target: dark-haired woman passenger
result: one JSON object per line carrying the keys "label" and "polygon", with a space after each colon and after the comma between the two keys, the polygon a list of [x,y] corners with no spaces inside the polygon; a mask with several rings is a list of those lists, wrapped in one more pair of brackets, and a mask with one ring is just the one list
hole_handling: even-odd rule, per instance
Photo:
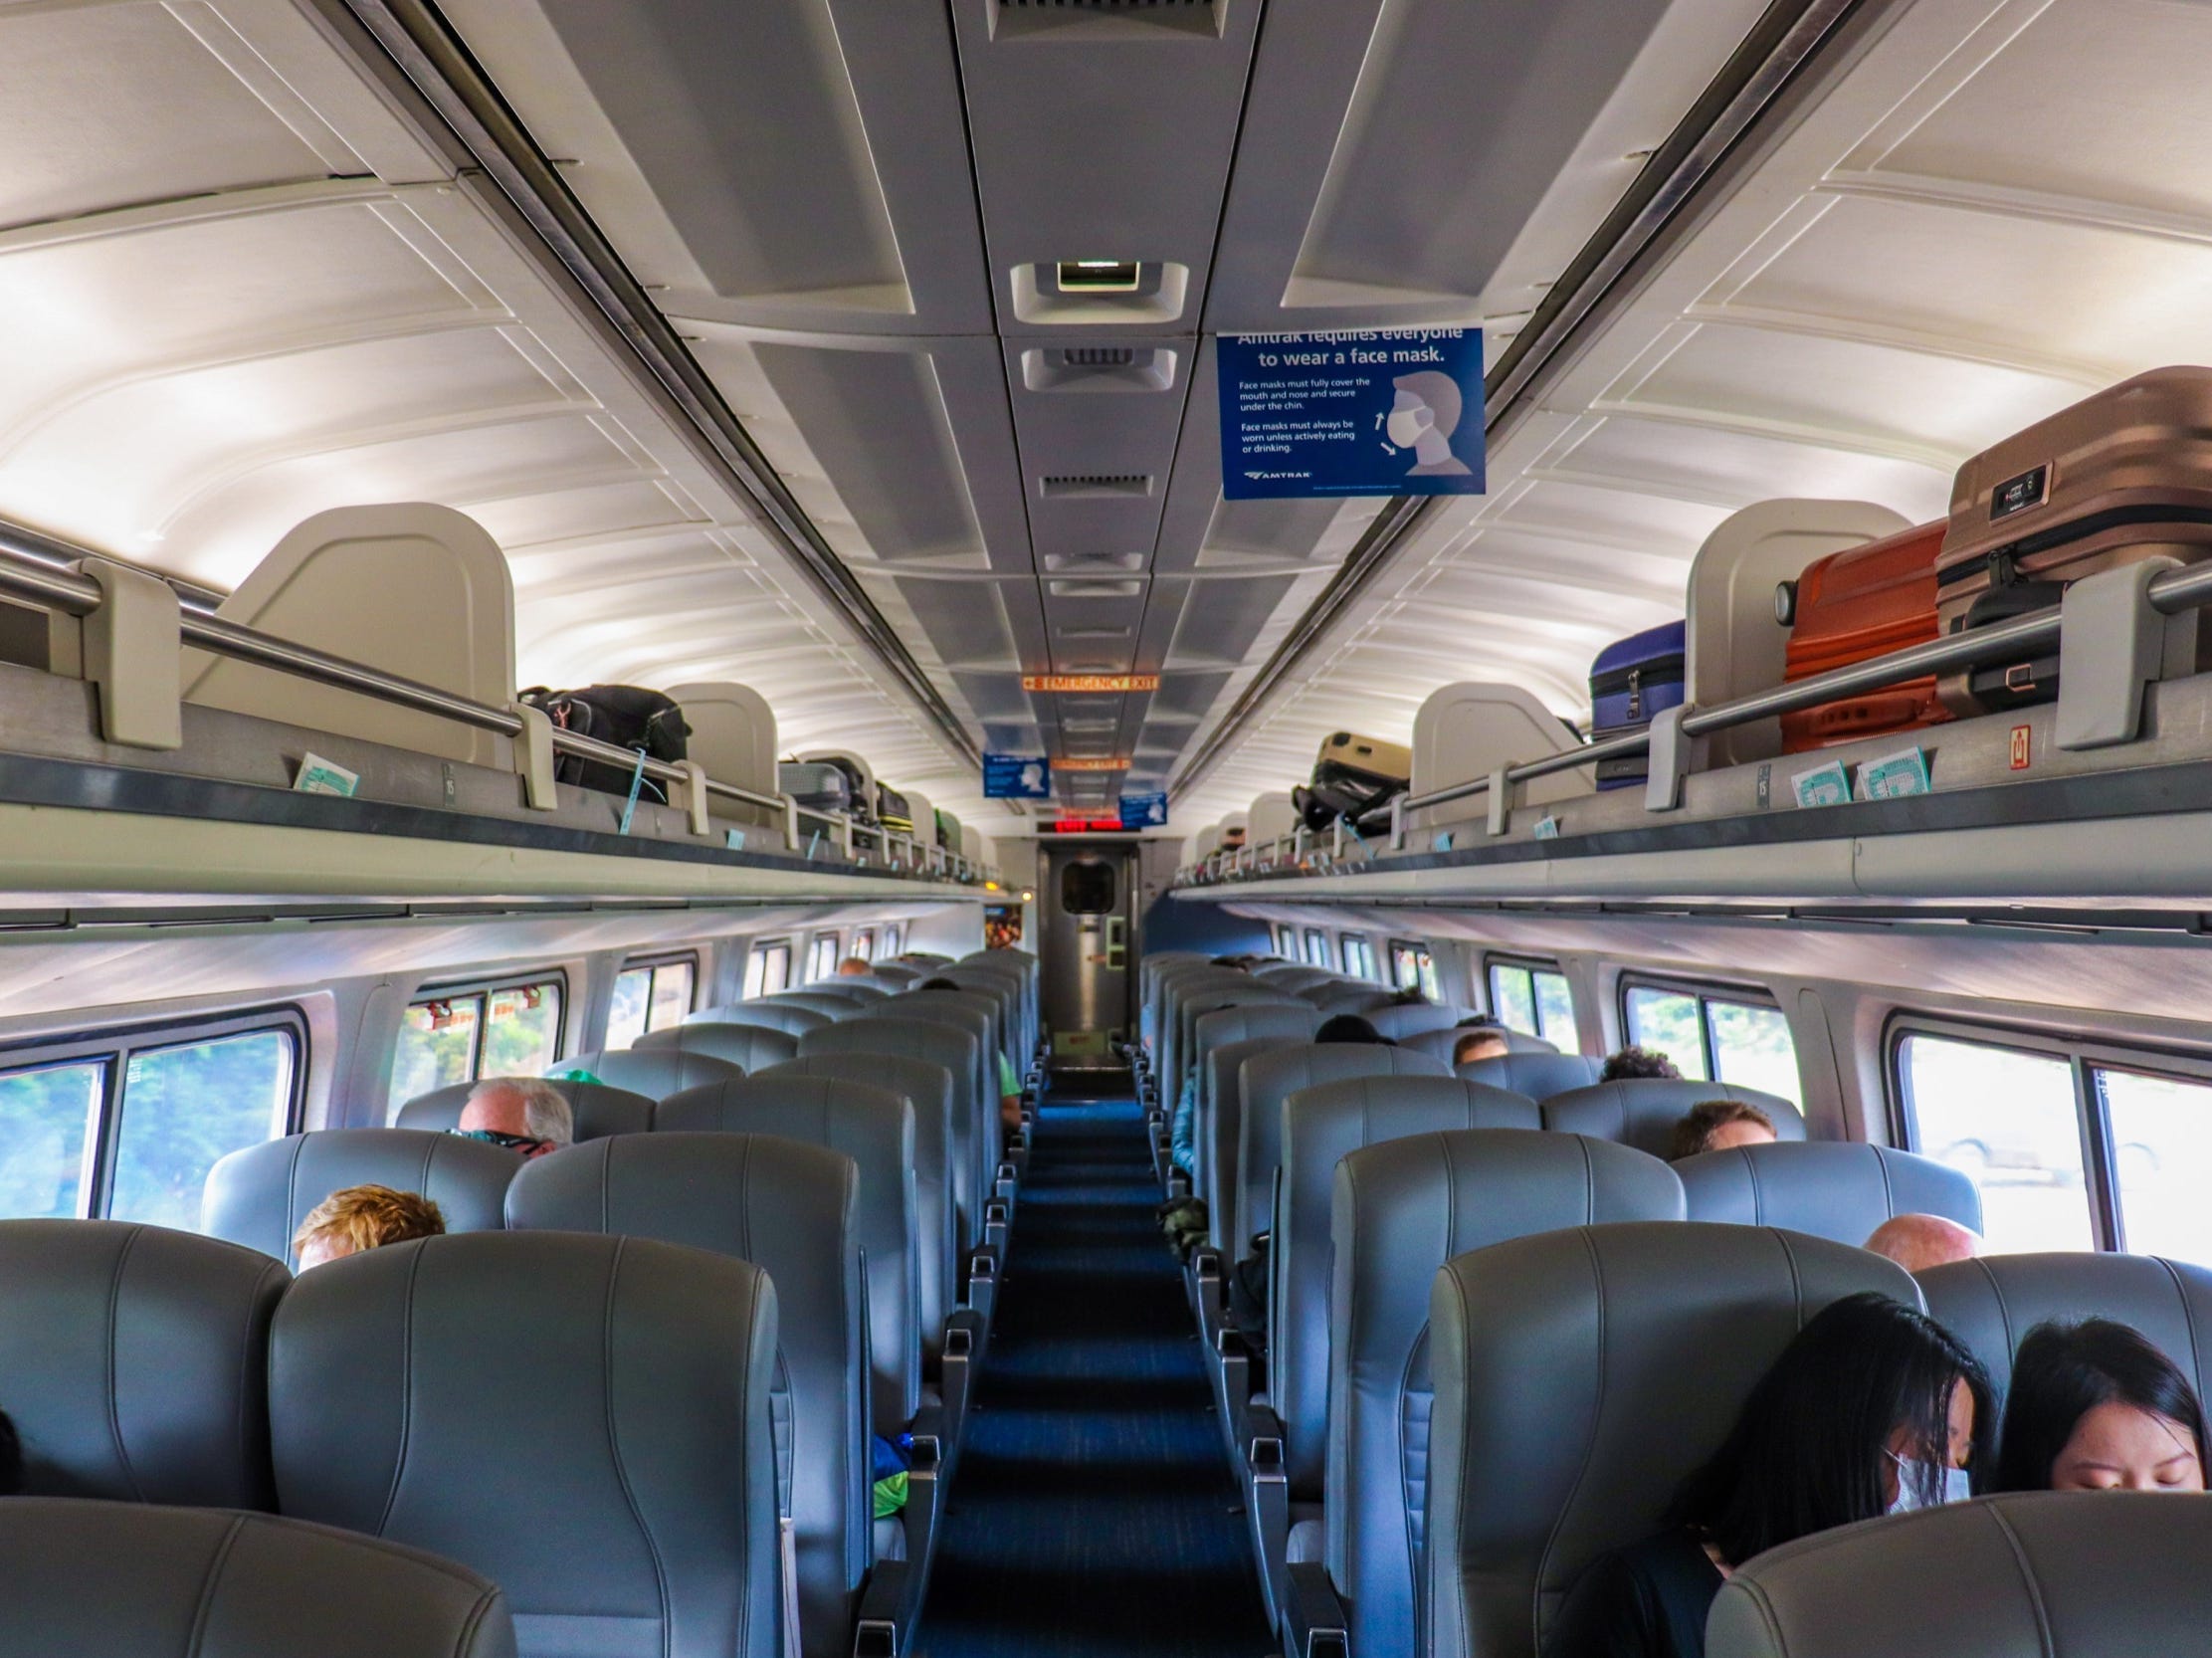
{"label": "dark-haired woman passenger", "polygon": [[1885,1296],[1869,1292],[1834,1303],[1809,1322],[1752,1390],[1720,1450],[1682,1486],[1664,1532],[1595,1560],[1575,1583],[1544,1645],[1545,1658],[1703,1658],[1706,1616],[1725,1576],[1755,1554],[1803,1536],[1896,1512],[1960,1500],[1969,1494],[1969,1469],[1984,1466],[1992,1413],[1987,1378],[1970,1353],[1939,1324]]}
{"label": "dark-haired woman passenger", "polygon": [[2129,1326],[2092,1318],[2073,1325],[2047,1323],[2032,1330],[2019,1347],[2004,1416],[1998,1486],[2006,1490],[2108,1490],[2205,1492],[2206,1430],[2200,1402],[2186,1378],[2159,1349]]}

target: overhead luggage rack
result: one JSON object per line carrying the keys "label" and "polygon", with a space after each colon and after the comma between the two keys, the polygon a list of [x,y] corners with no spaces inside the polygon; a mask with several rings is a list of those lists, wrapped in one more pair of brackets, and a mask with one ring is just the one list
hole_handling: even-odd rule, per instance
{"label": "overhead luggage rack", "polygon": [[[79,619],[94,617],[113,603],[131,614],[114,632],[142,648],[99,664],[88,649],[85,678],[99,685],[103,726],[113,727],[118,706],[140,711],[176,701],[177,673],[143,646],[169,630],[177,648],[190,647],[506,737],[515,744],[515,763],[529,807],[549,812],[554,807],[553,757],[563,754],[594,760],[682,789],[694,834],[709,834],[708,801],[718,800],[773,813],[792,856],[813,864],[824,851],[871,872],[982,885],[987,872],[960,854],[878,828],[857,825],[849,816],[805,809],[788,795],[757,790],[711,778],[697,764],[661,760],[554,725],[534,711],[486,703],[227,620],[213,612],[208,594],[120,564],[112,565],[114,588],[60,560],[73,550],[31,531],[0,522],[0,596]],[[108,729],[108,741],[129,744],[132,739]],[[174,748],[174,739],[137,745]]]}

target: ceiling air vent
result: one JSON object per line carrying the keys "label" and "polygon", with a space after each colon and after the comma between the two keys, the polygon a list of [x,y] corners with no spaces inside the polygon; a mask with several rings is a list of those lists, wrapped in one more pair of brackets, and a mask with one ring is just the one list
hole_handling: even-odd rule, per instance
{"label": "ceiling air vent", "polygon": [[1144,499],[1151,494],[1152,480],[1150,475],[1137,474],[1117,475],[1094,474],[1090,475],[1046,475],[1040,481],[1040,494],[1047,500],[1108,499]]}

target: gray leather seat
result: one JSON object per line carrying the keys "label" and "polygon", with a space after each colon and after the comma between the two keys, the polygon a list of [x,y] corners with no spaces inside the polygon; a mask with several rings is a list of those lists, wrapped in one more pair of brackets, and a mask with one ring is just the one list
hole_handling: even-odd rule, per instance
{"label": "gray leather seat", "polygon": [[1362,1017],[1393,1005],[1394,992],[1373,984],[1354,984],[1316,1002],[1317,1007],[1324,1017],[1347,1015]]}
{"label": "gray leather seat", "polygon": [[1807,1139],[1805,1121],[1795,1106],[1778,1097],[1755,1090],[1720,1083],[1672,1079],[1636,1079],[1601,1083],[1553,1096],[1542,1102],[1544,1127],[1623,1142],[1654,1155],[1666,1156],[1675,1126],[1696,1104],[1727,1099],[1755,1106],[1771,1118],[1778,1140],[1795,1141]]}
{"label": "gray leather seat", "polygon": [[869,1351],[858,1214],[859,1175],[853,1159],[823,1147],[761,1134],[658,1133],[596,1142],[532,1160],[508,1192],[508,1224],[514,1230],[604,1232],[726,1255],[759,1267],[774,1284],[779,1315],[779,1407],[789,1410],[788,1460],[782,1462],[795,1538],[803,1647],[810,1658],[840,1658],[849,1649],[856,1602],[871,1561]]}
{"label": "gray leather seat", "polygon": [[106,1220],[0,1220],[0,1405],[14,1418],[25,1457],[25,1493],[215,1507],[266,1508],[271,1497],[267,1423],[267,1356],[271,1318],[290,1276],[280,1261],[238,1245],[146,1225]]}
{"label": "gray leather seat", "polygon": [[1011,964],[979,962],[953,965],[932,976],[947,978],[964,993],[983,995],[995,1002],[1001,1010],[1002,1034],[1010,1058],[1022,1059],[1034,1048],[1030,1039],[1028,985],[1027,975]]}
{"label": "gray leather seat", "polygon": [[1283,1424],[1287,1473],[1293,1502],[1320,1500],[1324,1478],[1332,1315],[1330,1305],[1330,1207],[1338,1161],[1361,1147],[1407,1136],[1468,1129],[1533,1131],[1539,1127],[1536,1107],[1522,1097],[1446,1077],[1364,1075],[1323,1083],[1291,1093],[1283,1103],[1283,1164],[1276,1200],[1269,1311],[1270,1401]]}
{"label": "gray leather seat", "polygon": [[1318,1006],[1338,1000],[1347,990],[1364,991],[1371,987],[1340,973],[1329,971],[1325,977],[1297,989],[1293,992]]}
{"label": "gray leather seat", "polygon": [[13,1658],[516,1658],[515,1634],[504,1597],[496,1583],[435,1555],[303,1522],[257,1514],[55,1499],[0,1499],[0,1653]]}
{"label": "gray leather seat", "polygon": [[[899,980],[888,978],[878,978],[872,972],[869,976],[843,975],[836,979],[837,992],[864,1005],[898,993],[906,986]],[[814,981],[818,986],[826,981]]]}
{"label": "gray leather seat", "polygon": [[1187,1036],[1194,1015],[1188,1009],[1195,1003],[1199,1014],[1226,1005],[1284,1000],[1289,998],[1241,972],[1208,964],[1187,971],[1163,973],[1157,992],[1158,1003],[1154,1040],[1154,1057],[1164,1103],[1172,1107],[1187,1065]]}
{"label": "gray leather seat", "polygon": [[922,969],[912,964],[897,961],[881,961],[872,964],[871,975],[885,982],[896,990],[929,975]]}
{"label": "gray leather seat", "polygon": [[2128,1325],[2158,1347],[2191,1381],[2201,1398],[2212,1396],[2212,1270],[2154,1257],[2108,1253],[2066,1252],[1991,1256],[1929,1269],[1917,1275],[1930,1314],[1956,1335],[1985,1365],[2000,1404],[2009,1389],[2016,1347],[2031,1329],[2044,1322],[2098,1317]]}
{"label": "gray leather seat", "polygon": [[1663,1222],[1589,1226],[1508,1241],[1453,1258],[1435,1278],[1429,1315],[1433,1387],[1423,1587],[1424,1651],[1460,1658],[1522,1658],[1539,1649],[1566,1591],[1596,1556],[1657,1532],[1681,1482],[1716,1450],[1753,1385],[1809,1319],[1837,1299],[1872,1290],[1918,1307],[1913,1281],[1891,1262],[1853,1247],[1765,1228]]}
{"label": "gray leather seat", "polygon": [[1242,1008],[1281,1007],[1296,1013],[1309,1013],[1314,1010],[1298,999],[1269,990],[1248,979],[1236,986],[1206,986],[1176,997],[1176,1027],[1170,1054],[1178,1080],[1175,1100],[1180,1100],[1181,1078],[1193,1078],[1202,1089],[1204,1074],[1196,1035],[1199,1022],[1221,1011]]}
{"label": "gray leather seat", "polygon": [[1403,1647],[1414,1624],[1432,1396],[1428,1357],[1429,1288],[1451,1257],[1511,1238],[1590,1223],[1683,1220],[1683,1185],[1666,1163],[1623,1145],[1567,1135],[1466,1129],[1386,1140],[1352,1152],[1336,1164],[1332,1186],[1325,1505],[1326,1569],[1349,1608],[1352,1651],[1384,1652]]}
{"label": "gray leather seat", "polygon": [[833,1023],[856,1016],[870,999],[855,995],[835,994],[808,989],[778,992],[739,1004],[743,1008],[766,1007],[791,1007],[817,1014]]}
{"label": "gray leather seat", "polygon": [[853,1158],[858,1170],[857,1234],[866,1269],[874,1431],[895,1440],[920,1406],[919,1239],[916,1229],[914,1113],[905,1097],[884,1088],[832,1078],[783,1073],[757,1076],[680,1093],[659,1104],[654,1123],[655,1132],[729,1133],[775,1136],[831,1149]]}
{"label": "gray leather seat", "polygon": [[1195,1159],[1193,1190],[1208,1203],[1212,1243],[1226,1248],[1231,1239],[1237,1149],[1241,1141],[1241,1096],[1238,1091],[1238,1066],[1255,1051],[1256,1039],[1276,1045],[1308,1042],[1322,1020],[1318,1011],[1295,1001],[1238,1004],[1201,1013],[1192,1026],[1192,1056],[1197,1075],[1193,1144]]}
{"label": "gray leather seat", "polygon": [[1409,1049],[1362,1044],[1297,1044],[1252,1056],[1240,1066],[1241,1128],[1233,1236],[1241,1258],[1256,1233],[1272,1230],[1275,1223],[1276,1188],[1282,1155],[1283,1106],[1292,1094],[1328,1082],[1364,1076],[1444,1077],[1449,1074],[1442,1063]]}
{"label": "gray leather seat", "polygon": [[874,1053],[928,1061],[950,1073],[954,1192],[962,1248],[982,1242],[985,1204],[993,1191],[996,1171],[995,1099],[987,1107],[994,1131],[985,1133],[986,1100],[977,1091],[979,1041],[968,1029],[924,1019],[869,1016],[808,1033],[800,1040],[800,1058],[837,1053]]}
{"label": "gray leather seat", "polygon": [[708,1054],[668,1048],[633,1048],[580,1054],[551,1069],[549,1075],[557,1076],[574,1071],[585,1071],[614,1088],[657,1100],[682,1090],[744,1075],[743,1066]]}
{"label": "gray leather seat", "polygon": [[[623,1088],[565,1078],[546,1079],[570,1102],[575,1139],[578,1142],[617,1134],[644,1133],[650,1125],[653,1097]],[[479,1085],[473,1082],[451,1085],[411,1099],[402,1106],[393,1123],[395,1128],[440,1132],[456,1129],[470,1093]]]}
{"label": "gray leather seat", "polygon": [[1708,1658],[2009,1658],[2063,1653],[2068,1658],[2156,1658],[2203,1649],[2212,1618],[2212,1506],[2154,1492],[2073,1492],[2000,1495],[1817,1534],[1759,1554],[1722,1586],[1708,1619]]}
{"label": "gray leather seat", "polygon": [[1675,1163],[1688,1197],[1690,1218],[1703,1221],[1775,1226],[1862,1246],[1879,1225],[1899,1214],[1925,1213],[1946,1217],[1979,1232],[1984,1224],[1979,1189],[1967,1174],[1935,1159],[1869,1143],[1827,1141],[1754,1144],[1699,1154]]}
{"label": "gray leather seat", "polygon": [[[283,1513],[432,1551],[496,1581],[506,1591],[521,1653],[596,1658],[775,1654],[780,1630],[775,1454],[770,1396],[778,1347],[777,1298],[765,1272],[744,1262],[638,1237],[588,1236],[578,1232],[458,1234],[393,1245],[338,1261],[302,1277],[279,1305],[269,1370],[278,1491]],[[655,1143],[656,1137],[633,1135],[549,1154],[535,1168]]]}
{"label": "gray leather seat", "polygon": [[1380,1035],[1398,1040],[1426,1031],[1450,1028],[1469,1015],[1469,1010],[1459,1006],[1423,1002],[1417,1003],[1379,1005],[1363,1014]]}
{"label": "gray leather seat", "polygon": [[986,950],[961,959],[943,972],[965,988],[971,980],[994,978],[1011,988],[1017,1009],[1017,1030],[1023,1046],[1021,1058],[1034,1051],[1039,1037],[1040,972],[1036,959],[1020,951]]}
{"label": "gray leather seat", "polygon": [[941,1350],[944,1325],[958,1303],[959,1239],[954,1177],[951,1118],[952,1079],[942,1066],[917,1058],[856,1051],[812,1054],[765,1071],[747,1081],[789,1076],[845,1080],[890,1090],[904,1098],[915,1115],[915,1195],[917,1235],[921,1241],[918,1313],[925,1358],[933,1361]]}
{"label": "gray leather seat", "polygon": [[825,978],[810,980],[795,991],[780,992],[781,997],[800,994],[829,998],[856,1004],[875,1000],[882,994],[881,987],[866,984],[862,979],[852,975],[833,975]]}
{"label": "gray leather seat", "polygon": [[438,1205],[448,1231],[499,1230],[503,1224],[504,1191],[523,1159],[512,1150],[448,1134],[407,1129],[324,1130],[290,1136],[228,1153],[211,1168],[203,1194],[201,1231],[297,1265],[291,1241],[309,1210],[340,1188],[369,1183],[421,1194]]}
{"label": "gray leather seat", "polygon": [[[1307,1037],[1295,1034],[1281,1034],[1234,1042],[1212,1049],[1207,1056],[1204,1087],[1211,1091],[1211,1106],[1197,1127],[1203,1152],[1204,1196],[1208,1204],[1209,1242],[1235,1260],[1254,1252],[1252,1231],[1239,1232],[1240,1162],[1244,1138],[1242,1073],[1245,1062],[1260,1055],[1285,1048],[1309,1046]],[[1264,1230],[1271,1222],[1270,1215],[1255,1218],[1253,1230]]]}
{"label": "gray leather seat", "polygon": [[1469,1080],[1506,1088],[1541,1102],[1562,1094],[1596,1085],[1604,1062],[1580,1054],[1509,1052],[1506,1054],[1453,1067],[1454,1073]]}
{"label": "gray leather seat", "polygon": [[757,1025],[719,1022],[690,1022],[641,1035],[634,1045],[637,1050],[670,1049],[689,1054],[704,1054],[728,1061],[748,1073],[797,1057],[797,1035]]}
{"label": "gray leather seat", "polygon": [[828,1014],[797,1005],[777,1003],[773,998],[721,1004],[697,1010],[688,1019],[688,1023],[704,1023],[753,1025],[786,1032],[794,1036],[833,1021]]}
{"label": "gray leather seat", "polygon": [[[1399,1039],[1402,1045],[1441,1058],[1449,1067],[1460,1033],[1456,1027],[1439,1030],[1419,1031]],[[1557,1055],[1560,1051],[1555,1044],[1519,1031],[1508,1030],[1505,1032],[1508,1055]],[[1598,1071],[1602,1070],[1602,1062],[1596,1062],[1589,1081],[1595,1082]]]}
{"label": "gray leather seat", "polygon": [[870,1011],[876,1014],[894,1013],[903,1016],[924,1009],[955,1010],[981,1021],[988,1073],[985,1079],[988,1097],[995,1102],[998,1094],[998,1056],[1010,1055],[1005,1003],[999,995],[980,991],[912,989],[874,1006]]}

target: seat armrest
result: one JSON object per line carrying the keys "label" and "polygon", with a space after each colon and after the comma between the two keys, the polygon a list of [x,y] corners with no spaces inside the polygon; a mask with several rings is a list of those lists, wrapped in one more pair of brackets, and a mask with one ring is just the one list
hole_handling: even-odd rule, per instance
{"label": "seat armrest", "polygon": [[1000,1254],[997,1248],[985,1247],[972,1250],[968,1254],[969,1268],[966,1295],[966,1307],[977,1315],[987,1330],[994,1316]]}
{"label": "seat armrest", "polygon": [[1248,1410],[1243,1474],[1263,1588],[1272,1619],[1281,1631],[1291,1595],[1288,1560],[1290,1506],[1282,1424],[1271,1408],[1256,1405]]}
{"label": "seat armrest", "polygon": [[1289,1589],[1281,1632],[1286,1658],[1349,1658],[1348,1621],[1339,1598],[1322,1565],[1314,1562],[1302,1562],[1288,1567]]}
{"label": "seat armrest", "polygon": [[852,1651],[854,1658],[900,1658],[905,1649],[905,1636],[912,1631],[907,1608],[913,1597],[907,1561],[890,1560],[875,1562],[863,1593],[855,1623]]}
{"label": "seat armrest", "polygon": [[1004,1257],[1011,1220],[1011,1204],[1003,1197],[994,1197],[986,1201],[984,1208],[984,1245],[997,1257]]}
{"label": "seat armrest", "polygon": [[1209,1247],[1193,1250],[1190,1262],[1191,1279],[1202,1339],[1209,1350],[1217,1350],[1217,1339],[1225,1327],[1223,1261],[1220,1252]]}
{"label": "seat armrest", "polygon": [[908,1430],[911,1442],[906,1503],[902,1515],[905,1547],[908,1599],[901,1621],[906,1627],[917,1621],[928,1581],[944,1506],[951,1445],[945,1413],[939,1407],[927,1407],[917,1414]]}
{"label": "seat armrest", "polygon": [[977,1368],[982,1359],[989,1327],[982,1317],[972,1309],[956,1309],[946,1317],[939,1363],[939,1388],[948,1453],[956,1447],[962,1435]]}

